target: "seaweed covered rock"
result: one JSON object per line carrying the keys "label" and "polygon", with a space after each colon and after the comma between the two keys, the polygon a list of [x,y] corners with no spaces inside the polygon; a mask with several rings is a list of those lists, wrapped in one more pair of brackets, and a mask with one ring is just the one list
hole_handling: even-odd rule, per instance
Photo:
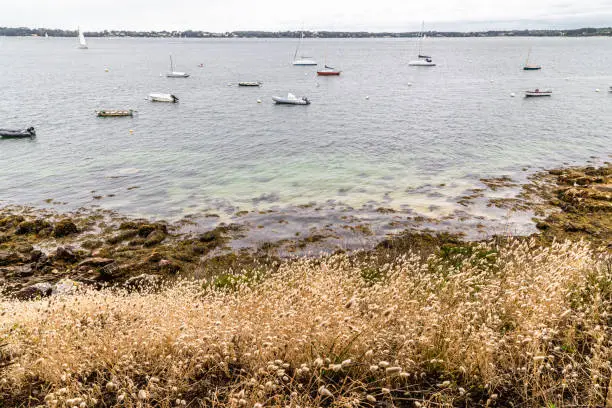
{"label": "seaweed covered rock", "polygon": [[55,224],[53,232],[54,237],[59,238],[78,233],[79,231],[76,225],[72,220],[68,219],[64,219]]}
{"label": "seaweed covered rock", "polygon": [[143,238],[147,238],[153,231],[160,231],[165,234],[167,234],[167,228],[165,224],[159,223],[154,223],[152,224],[143,224],[138,227],[138,235]]}
{"label": "seaweed covered rock", "polygon": [[77,256],[74,251],[73,248],[69,247],[58,247],[54,255],[53,256],[54,260],[61,261],[63,261],[71,263],[76,261],[77,260]]}
{"label": "seaweed covered rock", "polygon": [[103,267],[116,261],[115,260],[110,258],[95,257],[92,257],[84,260],[79,263],[78,266],[81,267],[85,266],[86,267]]}
{"label": "seaweed covered rock", "polygon": [[144,245],[148,247],[154,246],[159,244],[166,238],[166,234],[163,231],[159,230],[154,230],[147,236],[145,242],[144,240]]}
{"label": "seaweed covered rock", "polygon": [[51,224],[43,219],[37,219],[33,221],[23,221],[18,224],[14,234],[21,235],[32,234],[36,233],[37,234],[46,229],[51,228]]}
{"label": "seaweed covered rock", "polygon": [[0,250],[0,266],[5,266],[17,263],[23,262],[23,258],[18,252]]}

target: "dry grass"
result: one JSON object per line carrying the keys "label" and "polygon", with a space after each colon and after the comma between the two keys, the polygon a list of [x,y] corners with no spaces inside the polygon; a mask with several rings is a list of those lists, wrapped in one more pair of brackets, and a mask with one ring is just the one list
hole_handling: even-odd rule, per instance
{"label": "dry grass", "polygon": [[109,290],[84,292],[79,295],[24,302],[0,298],[0,345],[0,360],[14,362],[0,371],[0,406],[111,407],[233,406],[238,407],[282,406],[303,407],[334,406],[499,406],[548,407],[604,406],[612,369],[612,273],[609,262],[595,257],[585,244],[556,243],[546,248],[536,247],[532,241],[516,241],[498,247],[492,242],[466,254],[433,256],[423,261],[417,254],[394,258],[387,264],[339,255],[319,260],[304,260],[283,264],[272,276],[235,278],[233,285],[207,285],[187,281],[143,294]]}

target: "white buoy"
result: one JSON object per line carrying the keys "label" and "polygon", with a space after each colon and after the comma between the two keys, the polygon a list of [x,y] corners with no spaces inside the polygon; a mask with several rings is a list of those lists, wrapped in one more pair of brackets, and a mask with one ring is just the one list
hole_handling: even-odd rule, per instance
{"label": "white buoy", "polygon": [[232,83],[228,83],[227,86],[230,87],[232,86]]}
{"label": "white buoy", "polygon": [[133,134],[134,132],[133,128],[132,130],[131,128],[129,131],[130,134]]}
{"label": "white buoy", "polygon": [[263,100],[259,99],[258,98],[257,103],[262,103],[262,101]]}
{"label": "white buoy", "polygon": [[109,72],[109,68],[105,68],[105,72]]}
{"label": "white buoy", "polygon": [[510,95],[511,97],[515,97],[515,93],[513,91]]}
{"label": "white buoy", "polygon": [[594,92],[600,92],[600,89],[598,88],[594,90],[596,91]]}
{"label": "white buoy", "polygon": [[368,100],[369,100],[369,96],[366,96],[365,99]]}
{"label": "white buoy", "polygon": [[408,81],[407,86],[411,87],[409,86],[412,86],[412,84],[413,83],[409,82]]}

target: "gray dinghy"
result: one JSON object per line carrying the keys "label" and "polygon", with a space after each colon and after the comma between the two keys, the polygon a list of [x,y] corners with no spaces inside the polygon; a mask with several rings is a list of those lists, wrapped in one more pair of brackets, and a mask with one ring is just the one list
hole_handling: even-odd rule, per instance
{"label": "gray dinghy", "polygon": [[34,127],[30,127],[26,129],[0,129],[0,138],[31,138],[36,136],[36,133]]}

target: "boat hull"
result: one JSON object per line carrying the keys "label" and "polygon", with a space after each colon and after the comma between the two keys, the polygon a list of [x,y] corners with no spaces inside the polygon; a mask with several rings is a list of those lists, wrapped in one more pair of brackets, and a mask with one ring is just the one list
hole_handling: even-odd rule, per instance
{"label": "boat hull", "polygon": [[161,102],[172,103],[176,103],[180,100],[175,96],[171,94],[150,94],[149,97],[152,102]]}
{"label": "boat hull", "polygon": [[166,76],[168,78],[188,78],[190,75],[186,73],[180,72],[174,72],[170,73],[167,73]]}
{"label": "boat hull", "polygon": [[98,111],[96,112],[98,117],[132,117],[133,115],[133,110],[101,110],[103,111]]}
{"label": "boat hull", "polygon": [[552,91],[537,91],[539,92],[533,91],[526,91],[525,93],[525,97],[548,97],[552,96]]}
{"label": "boat hull", "polygon": [[237,84],[241,87],[259,87],[263,84],[260,82],[240,82]]}
{"label": "boat hull", "polygon": [[309,105],[310,101],[307,99],[293,99],[289,98],[277,97],[273,96],[272,98],[275,103],[281,105]]}
{"label": "boat hull", "polygon": [[320,76],[338,76],[342,73],[339,71],[317,71],[317,75]]}
{"label": "boat hull", "polygon": [[34,127],[31,127],[26,129],[0,129],[0,138],[32,138],[36,136],[36,133]]}
{"label": "boat hull", "polygon": [[432,62],[430,62],[419,60],[414,60],[416,61],[411,61],[407,64],[410,66],[417,66],[428,67],[432,67],[436,66],[436,64]]}
{"label": "boat hull", "polygon": [[319,64],[316,61],[312,60],[297,60],[292,63],[295,66],[315,66]]}
{"label": "boat hull", "polygon": [[539,67],[534,66],[532,67],[528,66],[523,67],[523,70],[528,71],[532,71],[541,70],[541,67],[537,66]]}

